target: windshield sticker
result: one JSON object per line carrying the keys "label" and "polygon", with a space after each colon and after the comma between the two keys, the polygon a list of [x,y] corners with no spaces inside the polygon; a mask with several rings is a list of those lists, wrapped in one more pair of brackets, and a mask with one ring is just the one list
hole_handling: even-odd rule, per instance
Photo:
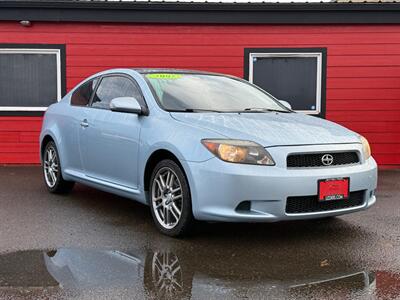
{"label": "windshield sticker", "polygon": [[182,77],[182,74],[177,74],[159,73],[154,73],[152,74],[146,74],[147,78],[156,79],[172,79],[170,80],[178,79]]}

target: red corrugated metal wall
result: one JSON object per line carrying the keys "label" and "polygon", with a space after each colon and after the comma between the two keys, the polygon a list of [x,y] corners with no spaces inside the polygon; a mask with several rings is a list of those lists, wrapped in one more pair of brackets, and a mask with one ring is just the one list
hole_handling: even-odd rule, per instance
{"label": "red corrugated metal wall", "polygon": [[[66,69],[68,90],[85,77],[101,70],[116,67],[165,67],[188,68],[221,72],[242,77],[244,48],[251,47],[328,47],[327,89],[327,118],[365,135],[371,142],[374,156],[380,165],[391,166],[400,165],[400,25],[235,25],[162,25],[55,23],[42,23],[34,22],[32,27],[22,27],[16,22],[2,22],[0,26],[0,43],[53,44],[66,44],[67,62]],[[38,163],[38,145],[37,141],[41,123],[41,117],[4,117],[0,118],[0,163]]]}

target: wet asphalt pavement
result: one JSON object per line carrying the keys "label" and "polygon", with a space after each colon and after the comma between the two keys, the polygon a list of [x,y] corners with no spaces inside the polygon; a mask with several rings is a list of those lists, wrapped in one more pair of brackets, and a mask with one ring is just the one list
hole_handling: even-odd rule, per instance
{"label": "wet asphalt pavement", "polygon": [[174,239],[163,236],[156,231],[147,206],[78,184],[69,196],[59,196],[46,193],[39,167],[2,167],[0,171],[0,299],[138,299],[142,298],[161,299],[233,299],[238,298],[261,299],[311,299],[400,299],[400,171],[380,171],[377,204],[367,211],[332,219],[268,224],[257,224],[199,223],[191,237],[184,239]]}

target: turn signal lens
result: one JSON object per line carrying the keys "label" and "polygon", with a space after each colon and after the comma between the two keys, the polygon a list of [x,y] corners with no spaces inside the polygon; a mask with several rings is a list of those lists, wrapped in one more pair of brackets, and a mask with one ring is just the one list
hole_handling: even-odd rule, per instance
{"label": "turn signal lens", "polygon": [[360,140],[362,144],[364,157],[366,161],[371,155],[371,149],[368,141],[365,137],[361,136],[360,135]]}
{"label": "turn signal lens", "polygon": [[262,165],[275,165],[274,161],[268,152],[260,145],[254,142],[249,141],[237,140],[211,140],[202,140],[202,144],[211,152],[219,158],[224,161],[235,163],[249,164]]}

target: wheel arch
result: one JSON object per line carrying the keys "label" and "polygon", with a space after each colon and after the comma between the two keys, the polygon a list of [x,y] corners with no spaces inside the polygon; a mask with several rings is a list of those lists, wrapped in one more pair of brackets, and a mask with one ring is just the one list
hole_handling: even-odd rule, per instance
{"label": "wheel arch", "polygon": [[45,147],[50,141],[53,141],[55,144],[56,142],[53,136],[48,133],[43,136],[43,137],[40,144],[40,158],[42,162],[43,160],[43,158]]}
{"label": "wheel arch", "polygon": [[[151,175],[153,170],[157,164],[161,161],[165,159],[169,159],[175,162],[181,168],[188,183],[189,183],[186,172],[184,167],[176,155],[169,150],[165,149],[158,149],[153,152],[152,153],[147,160],[146,163],[144,170],[143,179],[143,188],[145,192],[149,191]],[[189,188],[190,190],[190,185]]]}

